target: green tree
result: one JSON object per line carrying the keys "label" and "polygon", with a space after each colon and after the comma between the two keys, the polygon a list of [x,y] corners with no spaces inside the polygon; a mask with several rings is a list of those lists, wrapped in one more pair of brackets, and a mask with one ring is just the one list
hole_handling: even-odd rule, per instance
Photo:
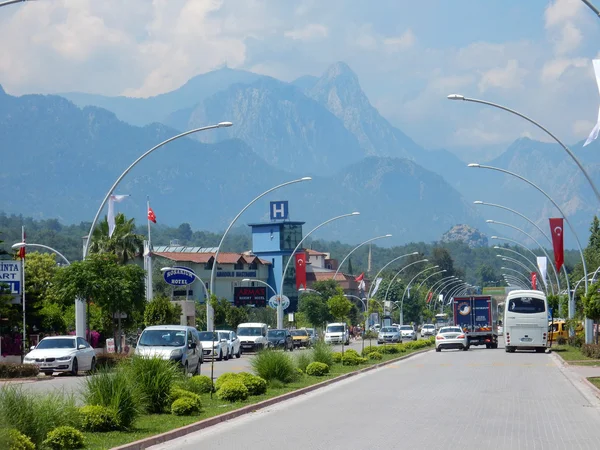
{"label": "green tree", "polygon": [[341,292],[336,295],[330,298],[327,303],[330,313],[336,320],[342,321],[346,321],[349,313],[351,311],[353,304]]}
{"label": "green tree", "polygon": [[182,311],[180,305],[172,303],[167,296],[156,296],[149,302],[147,304],[144,311],[144,325],[147,326],[169,324],[179,324]]}
{"label": "green tree", "polygon": [[101,254],[108,253],[116,255],[117,261],[121,264],[125,264],[139,254],[143,252],[143,242],[144,236],[135,233],[135,223],[134,219],[127,220],[124,214],[120,213],[115,216],[115,228],[112,235],[109,238],[109,230],[108,223],[106,218],[95,228],[92,234],[92,241],[90,245],[90,253],[96,253]]}
{"label": "green tree", "polygon": [[477,270],[477,276],[482,283],[482,286],[485,286],[485,283],[496,282],[500,278],[493,267],[487,264],[482,264]]}
{"label": "green tree", "polygon": [[308,322],[315,327],[318,327],[322,325],[330,319],[330,314],[328,306],[323,296],[311,292],[302,295],[299,299],[298,311],[303,314]]}
{"label": "green tree", "polygon": [[248,321],[248,313],[246,309],[242,307],[238,307],[232,306],[226,312],[226,320],[227,324],[235,330],[240,323],[244,323]]}
{"label": "green tree", "polygon": [[[588,295],[583,297],[584,309],[584,313],[586,317],[591,319],[597,323],[600,321],[600,283],[597,282],[591,285],[588,291]],[[596,327],[596,337],[595,335],[596,345],[598,342],[598,327]]]}
{"label": "green tree", "polygon": [[446,269],[445,276],[453,275],[455,274],[454,263],[449,251],[446,248],[440,247],[433,248],[431,256],[429,260],[432,265],[438,265],[440,270]]}

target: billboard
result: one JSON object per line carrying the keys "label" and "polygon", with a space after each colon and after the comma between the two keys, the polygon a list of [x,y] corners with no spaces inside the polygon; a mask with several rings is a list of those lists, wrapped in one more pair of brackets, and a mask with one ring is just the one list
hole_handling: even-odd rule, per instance
{"label": "billboard", "polygon": [[266,307],[267,297],[266,287],[253,287],[245,286],[243,287],[234,287],[234,305],[237,306],[253,305],[257,307]]}
{"label": "billboard", "polygon": [[16,261],[10,260],[0,260],[0,282],[9,293],[13,295],[19,295],[22,293],[21,288],[21,271],[22,263],[20,260]]}

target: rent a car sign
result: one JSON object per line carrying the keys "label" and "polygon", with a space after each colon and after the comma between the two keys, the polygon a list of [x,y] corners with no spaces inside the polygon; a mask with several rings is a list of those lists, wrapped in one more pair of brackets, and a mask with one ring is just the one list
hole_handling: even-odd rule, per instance
{"label": "rent a car sign", "polygon": [[11,294],[17,295],[21,294],[21,261],[16,261],[0,260],[0,285],[4,285],[4,289],[7,285]]}

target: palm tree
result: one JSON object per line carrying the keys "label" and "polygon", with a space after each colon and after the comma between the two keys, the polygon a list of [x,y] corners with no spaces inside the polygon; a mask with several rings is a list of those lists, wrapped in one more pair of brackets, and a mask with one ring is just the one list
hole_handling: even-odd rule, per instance
{"label": "palm tree", "polygon": [[90,245],[90,253],[111,253],[117,256],[119,263],[124,264],[135,257],[135,255],[143,252],[143,242],[144,236],[135,233],[135,223],[134,219],[127,220],[123,213],[118,213],[115,218],[115,228],[111,237],[109,237],[107,217],[94,229],[92,236],[92,241]]}

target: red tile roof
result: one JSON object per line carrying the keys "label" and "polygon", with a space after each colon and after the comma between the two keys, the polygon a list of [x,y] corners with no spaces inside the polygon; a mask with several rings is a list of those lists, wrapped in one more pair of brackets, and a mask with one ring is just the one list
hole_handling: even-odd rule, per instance
{"label": "red tile roof", "polygon": [[328,254],[326,253],[325,253],[310,249],[306,249],[304,250],[310,257],[310,255],[317,256],[325,256]]}
{"label": "red tile roof", "polygon": [[[190,262],[202,264],[205,264],[213,260],[215,253],[194,253],[172,252],[155,252],[154,255],[169,259],[173,261]],[[265,265],[268,264],[272,264],[269,261],[263,260],[255,256],[250,256],[237,253],[225,252],[219,253],[218,263],[223,264],[234,264],[241,262],[248,264],[255,262]]]}

